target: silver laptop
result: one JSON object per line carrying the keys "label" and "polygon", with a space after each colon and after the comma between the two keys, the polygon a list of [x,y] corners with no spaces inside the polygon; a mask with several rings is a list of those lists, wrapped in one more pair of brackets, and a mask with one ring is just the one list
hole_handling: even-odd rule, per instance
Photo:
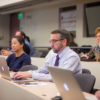
{"label": "silver laptop", "polygon": [[16,80],[10,77],[9,67],[8,66],[5,58],[4,57],[0,57],[0,71],[1,77],[11,81],[13,81],[17,83],[23,83],[28,82],[32,82],[35,81],[31,78],[25,79]]}
{"label": "silver laptop", "polygon": [[[73,73],[71,71],[59,68],[52,67],[48,67],[48,69],[52,77],[54,82],[55,82],[56,85],[63,100],[85,100],[88,99],[84,97],[80,88],[75,78],[74,77]],[[91,100],[96,100],[92,98]]]}

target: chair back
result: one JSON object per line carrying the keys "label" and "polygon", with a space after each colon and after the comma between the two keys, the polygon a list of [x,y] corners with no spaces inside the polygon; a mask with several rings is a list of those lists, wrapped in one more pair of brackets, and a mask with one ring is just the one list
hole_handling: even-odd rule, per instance
{"label": "chair back", "polygon": [[39,68],[37,66],[33,65],[24,65],[26,66],[22,66],[19,70],[20,71],[24,71],[33,70],[37,70]]}
{"label": "chair back", "polygon": [[76,76],[75,74],[76,80],[77,80],[79,84],[81,89],[82,89],[82,91],[90,93],[92,92],[95,82],[96,79],[95,76],[94,76],[90,74],[77,74]]}
{"label": "chair back", "polygon": [[41,57],[43,53],[39,51],[35,51],[32,57]]}
{"label": "chair back", "polygon": [[82,69],[82,74],[91,74],[91,71],[88,69],[84,69],[86,68]]}

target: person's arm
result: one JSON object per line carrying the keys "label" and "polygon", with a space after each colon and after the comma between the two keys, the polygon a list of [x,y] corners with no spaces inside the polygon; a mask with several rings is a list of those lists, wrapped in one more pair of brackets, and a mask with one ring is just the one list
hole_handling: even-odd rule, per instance
{"label": "person's arm", "polygon": [[48,71],[47,66],[49,65],[45,65],[45,66],[36,71],[33,71],[32,76],[33,79],[36,80],[48,81],[52,81],[52,78]]}
{"label": "person's arm", "polygon": [[48,81],[52,81],[52,78],[50,74],[48,73],[49,74],[41,73],[33,72],[32,74],[32,78],[35,80]]}
{"label": "person's arm", "polygon": [[81,55],[81,58],[85,57],[86,59],[93,58],[94,57],[94,53],[95,47],[94,47],[86,54]]}
{"label": "person's arm", "polygon": [[42,67],[39,69],[35,71],[19,72],[16,73],[12,76],[16,79],[19,79],[32,77],[32,78],[36,80],[40,80],[51,81],[51,76],[49,74],[48,69],[47,71],[48,62],[49,61],[45,62],[44,67]]}
{"label": "person's arm", "polygon": [[32,71],[28,72],[30,71],[24,72],[18,72],[14,73],[13,78],[16,79],[30,78],[33,78],[35,80],[41,80],[48,81],[52,81],[51,75],[50,75],[48,71],[43,68],[40,69],[36,71]]}
{"label": "person's arm", "polygon": [[95,56],[94,53],[95,47],[94,47],[88,52],[90,53],[87,53],[88,58],[93,58]]}
{"label": "person's arm", "polygon": [[32,78],[32,73],[30,72],[15,72],[13,76],[14,79],[21,79],[28,78]]}
{"label": "person's arm", "polygon": [[1,50],[1,55],[8,56],[13,53],[13,52],[6,50],[2,49],[4,50]]}
{"label": "person's arm", "polygon": [[32,72],[15,72],[13,76],[14,79],[19,79],[32,78],[35,80],[49,81],[52,81],[52,78],[50,74],[40,73],[34,71]]}
{"label": "person's arm", "polygon": [[84,58],[85,57],[87,59],[90,57],[86,54],[84,54],[80,56],[82,57],[80,58]]}

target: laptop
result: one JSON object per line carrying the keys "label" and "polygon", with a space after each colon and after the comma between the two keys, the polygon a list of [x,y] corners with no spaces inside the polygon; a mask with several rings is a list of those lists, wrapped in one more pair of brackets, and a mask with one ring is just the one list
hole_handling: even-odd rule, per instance
{"label": "laptop", "polygon": [[81,90],[73,74],[70,70],[61,69],[61,68],[52,67],[48,67],[48,69],[53,79],[53,80],[57,87],[62,98],[62,100],[87,100],[85,99],[89,100],[87,99],[92,100],[96,100],[98,99],[93,99],[91,96],[92,99],[87,98],[89,97],[84,97],[84,95],[83,95]]}
{"label": "laptop", "polygon": [[24,79],[16,80],[10,77],[9,67],[8,66],[5,58],[4,57],[0,57],[0,71],[1,77],[6,79],[10,81],[12,81],[16,83],[20,83],[31,82],[36,81],[31,78]]}

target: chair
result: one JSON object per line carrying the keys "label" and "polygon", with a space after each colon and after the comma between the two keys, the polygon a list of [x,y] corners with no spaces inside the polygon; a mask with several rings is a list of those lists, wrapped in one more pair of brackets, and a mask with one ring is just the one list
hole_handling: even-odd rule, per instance
{"label": "chair", "polygon": [[78,82],[80,86],[80,87],[82,90],[83,91],[90,93],[92,92],[95,82],[96,79],[95,76],[94,76],[90,74],[78,74],[74,76],[76,77],[76,79]]}
{"label": "chair", "polygon": [[92,47],[91,45],[82,45],[81,48],[82,46],[81,51],[81,52],[86,53],[88,53]]}
{"label": "chair", "polygon": [[25,65],[27,66],[23,66],[18,70],[20,71],[24,71],[33,70],[37,70],[39,68],[37,66],[33,65]]}
{"label": "chair", "polygon": [[35,51],[32,57],[41,57],[43,53],[39,51]]}
{"label": "chair", "polygon": [[82,69],[82,74],[91,74],[91,73],[89,69],[84,69],[86,68]]}

